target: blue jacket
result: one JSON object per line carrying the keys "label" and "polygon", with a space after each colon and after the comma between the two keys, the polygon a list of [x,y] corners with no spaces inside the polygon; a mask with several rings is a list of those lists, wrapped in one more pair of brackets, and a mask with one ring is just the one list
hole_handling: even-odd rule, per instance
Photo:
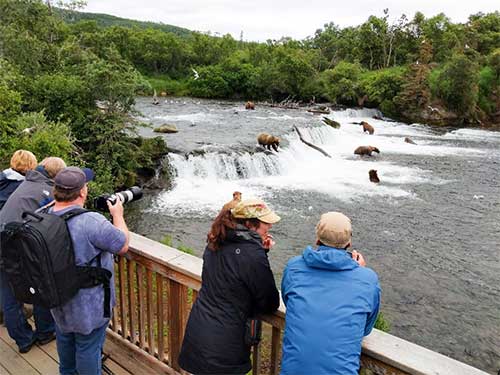
{"label": "blue jacket", "polygon": [[327,375],[358,375],[362,339],[371,332],[379,310],[380,296],[380,288],[377,275],[373,270],[358,265],[345,250],[321,246],[316,250],[311,247],[306,248],[302,255],[292,258],[287,264],[282,281],[282,295],[286,308],[286,324],[283,342],[283,349],[281,375],[300,375],[304,374]]}
{"label": "blue jacket", "polygon": [[0,173],[0,211],[5,204],[5,203],[10,196],[24,180],[25,177],[13,169],[9,168]]}

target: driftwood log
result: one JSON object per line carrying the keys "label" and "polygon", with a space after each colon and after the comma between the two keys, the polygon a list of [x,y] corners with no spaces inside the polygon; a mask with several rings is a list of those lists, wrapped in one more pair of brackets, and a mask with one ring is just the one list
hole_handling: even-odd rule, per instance
{"label": "driftwood log", "polygon": [[323,116],[323,118],[322,120],[325,124],[330,126],[334,128],[340,128],[340,123],[339,123],[334,120],[327,118],[329,117]]}
{"label": "driftwood log", "polygon": [[320,152],[325,156],[331,158],[331,157],[329,154],[319,147],[305,140],[297,127],[295,125],[293,126],[298,135],[300,140],[305,144],[310,147]]}

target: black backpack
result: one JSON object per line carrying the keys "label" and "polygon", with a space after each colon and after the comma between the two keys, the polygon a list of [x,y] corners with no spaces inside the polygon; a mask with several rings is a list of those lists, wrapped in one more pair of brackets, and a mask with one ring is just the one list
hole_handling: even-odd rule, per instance
{"label": "black backpack", "polygon": [[[102,284],[104,288],[104,317],[110,318],[110,281],[112,274],[109,270],[101,267],[101,253],[84,266],[76,266],[73,245],[66,222],[76,216],[88,211],[78,208],[69,211],[60,216],[45,211],[37,212],[24,212],[22,216],[23,222],[8,222],[0,234],[1,266],[13,290],[15,296],[18,301],[38,305],[47,308],[54,308],[64,304],[77,294],[79,289],[94,287]],[[97,260],[97,267],[91,267],[93,260]]]}

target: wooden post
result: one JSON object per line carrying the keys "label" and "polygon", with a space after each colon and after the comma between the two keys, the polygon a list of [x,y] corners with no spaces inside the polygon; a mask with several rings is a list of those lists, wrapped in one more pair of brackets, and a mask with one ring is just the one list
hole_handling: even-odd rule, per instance
{"label": "wooden post", "polygon": [[130,341],[134,344],[136,344],[136,284],[136,275],[135,271],[136,263],[130,259],[127,264],[128,284],[128,297],[129,317]]}
{"label": "wooden post", "polygon": [[158,359],[163,362],[165,357],[164,336],[164,326],[163,303],[163,277],[156,273],[157,296],[156,294],[157,302],[157,327]]}
{"label": "wooden post", "polygon": [[168,306],[169,312],[169,356],[170,354],[169,365],[179,372],[180,368],[178,362],[178,358],[182,344],[184,329],[184,321],[187,299],[186,287],[178,283],[173,280],[169,280],[169,302]]}
{"label": "wooden post", "polygon": [[252,353],[252,374],[258,375],[259,374],[260,374],[261,361],[260,354],[260,345],[256,345],[251,348],[253,348]]}
{"label": "wooden post", "polygon": [[280,328],[272,327],[272,334],[271,351],[271,355],[270,374],[272,375],[276,375],[279,373],[278,369],[280,361],[281,334]]}
{"label": "wooden post", "polygon": [[124,257],[120,257],[118,267],[119,265],[119,281],[120,287],[119,292],[120,296],[119,313],[119,317],[122,337],[126,339],[127,337],[127,319],[126,302],[125,304],[126,296],[126,276],[125,271],[126,273],[125,261],[126,261]]}
{"label": "wooden post", "polygon": [[146,272],[147,299],[147,321],[148,343],[148,350],[149,354],[154,356],[154,333],[153,326],[154,322],[153,309],[153,275],[151,270],[147,269]]}
{"label": "wooden post", "polygon": [[145,331],[146,327],[145,322],[145,302],[144,289],[145,291],[144,282],[144,269],[142,265],[138,263],[136,268],[138,284],[138,301],[139,309],[138,314],[139,312],[139,345],[141,349],[145,349]]}

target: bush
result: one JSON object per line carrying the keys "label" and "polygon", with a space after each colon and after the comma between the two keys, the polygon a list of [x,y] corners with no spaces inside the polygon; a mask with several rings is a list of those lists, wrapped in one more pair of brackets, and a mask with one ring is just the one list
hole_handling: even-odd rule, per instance
{"label": "bush", "polygon": [[389,332],[391,327],[390,323],[385,316],[381,310],[378,315],[375,323],[374,328],[378,329],[384,332]]}
{"label": "bush", "polygon": [[479,80],[478,84],[479,88],[478,99],[478,104],[481,109],[488,114],[492,114],[496,111],[495,95],[495,91],[498,91],[499,83],[494,70],[492,67],[487,66],[481,69],[479,73]]}
{"label": "bush", "polygon": [[443,69],[436,80],[437,92],[438,97],[443,100],[446,106],[457,113],[463,118],[474,114],[478,93],[478,71],[477,66],[464,55],[455,55],[449,62],[444,65]]}
{"label": "bush", "polygon": [[333,69],[326,70],[322,73],[323,81],[325,85],[325,92],[329,100],[333,102],[349,105],[356,105],[359,92],[359,81],[362,70],[361,66],[357,63],[351,63],[342,61]]}
{"label": "bush", "polygon": [[405,79],[406,70],[403,66],[362,73],[360,80],[360,86],[359,90],[362,94],[366,94],[368,98],[368,103],[373,106],[378,106],[386,114],[390,116],[395,114],[396,110],[396,106],[393,100],[401,92]]}

